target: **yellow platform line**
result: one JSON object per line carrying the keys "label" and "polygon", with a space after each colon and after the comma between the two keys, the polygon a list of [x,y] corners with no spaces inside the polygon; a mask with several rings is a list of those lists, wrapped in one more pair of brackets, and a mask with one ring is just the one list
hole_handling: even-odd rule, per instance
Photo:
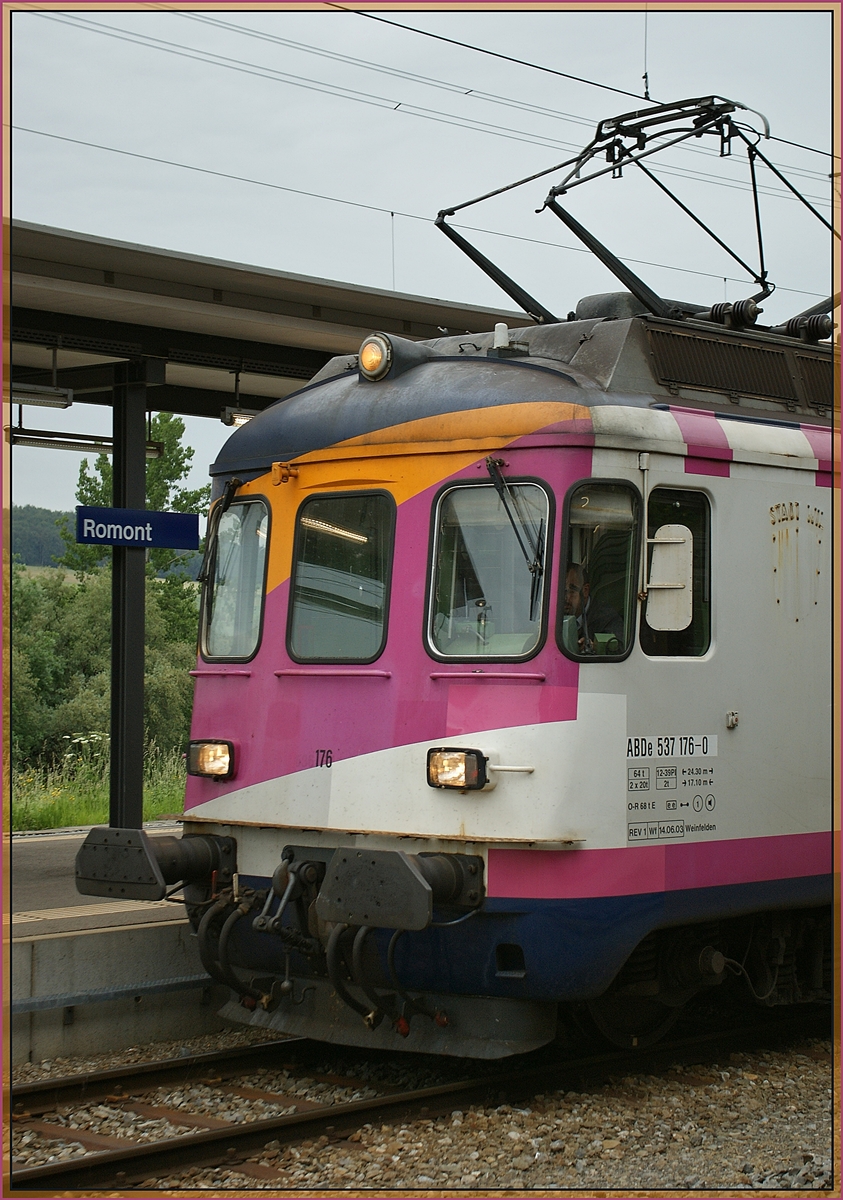
{"label": "yellow platform line", "polygon": [[128,912],[158,910],[166,909],[174,911],[176,907],[167,901],[140,901],[126,900],[95,904],[74,906],[59,908],[12,913],[12,921],[14,925],[54,920],[75,919],[91,916],[110,915]]}

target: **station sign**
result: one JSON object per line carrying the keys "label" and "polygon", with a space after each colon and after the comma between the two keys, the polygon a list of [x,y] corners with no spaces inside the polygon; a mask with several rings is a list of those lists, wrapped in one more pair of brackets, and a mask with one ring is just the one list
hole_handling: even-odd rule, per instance
{"label": "station sign", "polygon": [[134,509],[76,506],[76,540],[78,544],[122,546],[141,548],[174,548],[196,550],[199,546],[199,515]]}

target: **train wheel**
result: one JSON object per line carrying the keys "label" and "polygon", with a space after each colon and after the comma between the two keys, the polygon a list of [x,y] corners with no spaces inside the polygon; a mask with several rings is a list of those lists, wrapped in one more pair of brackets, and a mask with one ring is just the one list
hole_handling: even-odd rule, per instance
{"label": "train wheel", "polygon": [[614,1045],[626,1049],[644,1049],[658,1042],[674,1026],[682,1007],[668,1007],[651,997],[637,997],[624,995],[608,994],[587,1002],[586,1006],[591,1020],[603,1036]]}

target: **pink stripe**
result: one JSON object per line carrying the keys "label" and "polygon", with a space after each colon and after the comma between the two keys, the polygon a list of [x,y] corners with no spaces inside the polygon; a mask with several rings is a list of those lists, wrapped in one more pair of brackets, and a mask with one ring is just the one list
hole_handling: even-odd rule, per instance
{"label": "pink stripe", "polygon": [[709,454],[712,449],[718,449],[729,452],[726,457],[731,458],[731,450],[725,432],[717,418],[716,414],[701,410],[691,410],[680,407],[670,406],[669,411],[676,421],[690,452]]}
{"label": "pink stripe", "polygon": [[637,846],[597,850],[546,851],[489,849],[487,889],[490,897],[549,899],[567,899],[630,895],[796,878],[829,873],[832,869],[832,834],[821,833],[681,844]]}
{"label": "pink stripe", "polygon": [[694,444],[687,444],[687,455],[690,457],[700,457],[709,459],[720,460],[727,462],[731,461],[733,457],[733,452],[731,448],[726,448]]}
{"label": "pink stripe", "polygon": [[730,471],[729,463],[734,456],[725,433],[714,413],[671,406],[669,410],[678,424],[687,448],[684,472],[712,476],[729,477]]}
{"label": "pink stripe", "polygon": [[810,445],[814,455],[818,461],[818,473],[832,473],[834,469],[832,459],[835,448],[839,457],[839,434],[833,437],[831,429],[801,424],[800,428]]}
{"label": "pink stripe", "polygon": [[724,477],[728,478],[730,474],[729,462],[717,461],[712,457],[699,457],[689,454],[685,459],[685,473]]}

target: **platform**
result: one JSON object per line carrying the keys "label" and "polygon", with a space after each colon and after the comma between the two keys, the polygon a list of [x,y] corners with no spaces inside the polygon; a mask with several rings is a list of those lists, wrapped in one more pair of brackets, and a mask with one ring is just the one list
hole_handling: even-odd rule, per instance
{"label": "platform", "polygon": [[[227,1026],[216,1014],[231,994],[228,988],[210,984],[200,961],[196,939],[180,903],[121,901],[79,895],[75,888],[75,853],[89,831],[84,829],[15,834],[11,840],[11,930],[6,915],[4,935],[11,938],[11,1044],[13,1064],[71,1055],[81,1055],[217,1031]],[[179,832],[176,822],[158,822],[146,827],[152,834]]]}

